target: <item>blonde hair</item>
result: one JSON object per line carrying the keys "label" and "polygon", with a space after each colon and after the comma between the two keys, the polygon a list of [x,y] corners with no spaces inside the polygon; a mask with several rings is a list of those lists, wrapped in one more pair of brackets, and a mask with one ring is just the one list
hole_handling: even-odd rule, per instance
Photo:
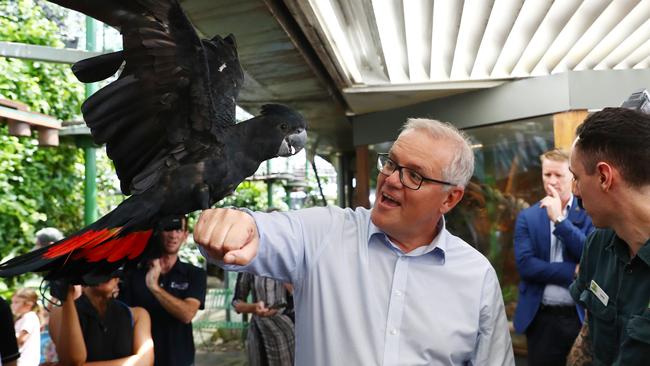
{"label": "blonde hair", "polygon": [[38,304],[38,296],[37,292],[33,289],[29,288],[22,288],[20,289],[19,289],[15,292],[14,297],[17,297],[23,299],[32,303],[32,305],[31,310],[34,311],[38,312],[39,309]]}
{"label": "blonde hair", "polygon": [[548,151],[540,155],[540,160],[542,163],[545,159],[553,161],[562,162],[568,162],[570,158],[569,152],[563,149],[555,148],[553,149]]}

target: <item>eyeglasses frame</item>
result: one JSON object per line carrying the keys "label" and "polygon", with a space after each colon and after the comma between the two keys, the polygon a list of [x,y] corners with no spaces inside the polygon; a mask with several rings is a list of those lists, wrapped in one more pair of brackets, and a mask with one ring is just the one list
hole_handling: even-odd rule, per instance
{"label": "eyeglasses frame", "polygon": [[[399,165],[395,161],[390,158],[388,153],[379,153],[377,161],[378,167],[379,172],[385,176],[389,176],[396,171],[400,172],[399,173],[400,182],[407,188],[413,190],[419,190],[421,187],[423,182],[426,181],[443,185],[456,186],[456,184],[431,178],[426,177],[421,174],[410,168]],[[422,178],[417,188],[412,188],[404,183],[403,174],[403,169],[413,171]],[[391,174],[387,174],[382,171],[381,159],[383,157],[389,161],[396,167]]]}

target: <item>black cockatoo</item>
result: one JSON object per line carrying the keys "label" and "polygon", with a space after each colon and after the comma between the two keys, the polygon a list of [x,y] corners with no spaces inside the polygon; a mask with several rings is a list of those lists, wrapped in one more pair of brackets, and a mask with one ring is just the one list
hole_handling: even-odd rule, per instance
{"label": "black cockatoo", "polygon": [[300,150],[306,142],[306,123],[301,115],[285,106],[273,104],[262,106],[261,115],[235,125],[236,96],[244,79],[238,60],[234,36],[200,39],[176,0],[52,0],[58,4],[83,13],[119,29],[123,39],[123,50],[80,61],[73,66],[73,71],[81,82],[96,82],[110,77],[123,67],[119,77],[83,102],[82,111],[95,143],[106,144],[108,156],[113,160],[123,193],[132,195],[114,210],[87,227],[59,242],[0,264],[0,276],[11,276],[31,271],[47,271],[46,280],[64,279],[76,283],[86,283],[112,272],[126,262],[137,260],[149,245],[156,223],[166,216],[184,214],[209,207],[230,193],[247,177],[253,174],[263,161],[278,156],[289,156]]}

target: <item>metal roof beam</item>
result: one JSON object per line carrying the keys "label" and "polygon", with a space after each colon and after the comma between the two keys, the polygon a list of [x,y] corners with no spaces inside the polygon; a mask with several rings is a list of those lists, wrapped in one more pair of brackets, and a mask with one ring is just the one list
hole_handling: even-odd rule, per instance
{"label": "metal roof beam", "polygon": [[546,75],[551,73],[577,42],[582,34],[589,28],[605,9],[610,2],[609,0],[585,0],[579,7],[565,26],[553,42],[539,63],[532,71],[532,75]]}
{"label": "metal roof beam", "polygon": [[492,71],[491,76],[496,78],[505,77],[510,77],[512,71],[538,27],[544,16],[554,1],[548,0],[544,1],[525,1],[514,24]]}
{"label": "metal roof beam", "polygon": [[650,19],[648,19],[628,37],[615,48],[608,56],[593,68],[596,70],[612,69],[623,61],[627,57],[644,44],[650,37]]}
{"label": "metal roof beam", "polygon": [[505,43],[520,10],[523,4],[523,0],[497,0],[494,4],[477,54],[471,74],[471,78],[488,78]]}
{"label": "metal roof beam", "polygon": [[382,24],[378,28],[383,53],[390,82],[397,83],[408,82],[407,71],[408,66],[407,53],[405,47],[406,43],[404,31],[405,27],[403,17],[403,10],[401,2],[386,0],[372,0],[372,4],[377,24]]}
{"label": "metal roof beam", "polygon": [[643,0],[632,9],[619,24],[614,27],[590,52],[573,70],[584,70],[593,68],[616,49],[616,47],[622,44],[636,29],[640,28],[647,19],[650,19],[650,0]]}
{"label": "metal roof beam", "polygon": [[619,0],[611,3],[605,9],[575,43],[566,54],[552,72],[554,73],[566,71],[574,69],[577,64],[585,58],[588,53],[596,47],[600,40],[607,36],[607,35],[639,2],[639,0]]}
{"label": "metal roof beam", "polygon": [[529,76],[534,67],[537,65],[552,43],[578,7],[581,2],[573,0],[559,1],[553,3],[535,32],[532,38],[524,50],[519,60],[512,71],[513,76],[523,77],[524,76]]}
{"label": "metal roof beam", "polygon": [[444,0],[439,1],[435,1],[433,6],[432,23],[430,69],[430,81],[445,81],[449,80],[453,59],[462,11],[464,1]]}
{"label": "metal roof beam", "polygon": [[64,49],[45,46],[0,41],[0,56],[11,58],[17,58],[38,61],[72,64],[80,60],[100,55],[100,52],[92,52],[70,49]]}
{"label": "metal roof beam", "polygon": [[431,14],[433,10],[433,5],[431,1],[423,0],[410,0],[403,3],[406,42],[409,76],[411,82],[423,82],[429,79],[428,72],[431,54],[429,38],[431,34]]}
{"label": "metal roof beam", "polygon": [[451,72],[451,80],[463,80],[468,79],[474,63],[484,33],[486,28],[492,7],[494,1],[480,0],[466,0],[463,7],[463,12],[461,20]]}

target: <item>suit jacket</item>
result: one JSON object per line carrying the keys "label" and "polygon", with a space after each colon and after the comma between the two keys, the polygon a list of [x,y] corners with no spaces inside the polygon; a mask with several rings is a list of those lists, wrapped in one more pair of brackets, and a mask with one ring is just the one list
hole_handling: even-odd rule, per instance
{"label": "suit jacket", "polygon": [[[545,208],[540,207],[539,202],[519,213],[516,222],[514,242],[516,265],[520,275],[519,294],[518,302],[513,321],[516,333],[524,333],[534,318],[540,306],[545,286],[550,283],[568,288],[573,281],[576,264],[580,261],[586,237],[594,228],[591,219],[577,203],[577,198],[574,197],[566,219],[556,225],[553,233],[563,244],[563,262],[550,263],[550,245],[551,241],[550,222]],[[578,314],[582,320],[584,316],[583,310],[577,306]]]}

